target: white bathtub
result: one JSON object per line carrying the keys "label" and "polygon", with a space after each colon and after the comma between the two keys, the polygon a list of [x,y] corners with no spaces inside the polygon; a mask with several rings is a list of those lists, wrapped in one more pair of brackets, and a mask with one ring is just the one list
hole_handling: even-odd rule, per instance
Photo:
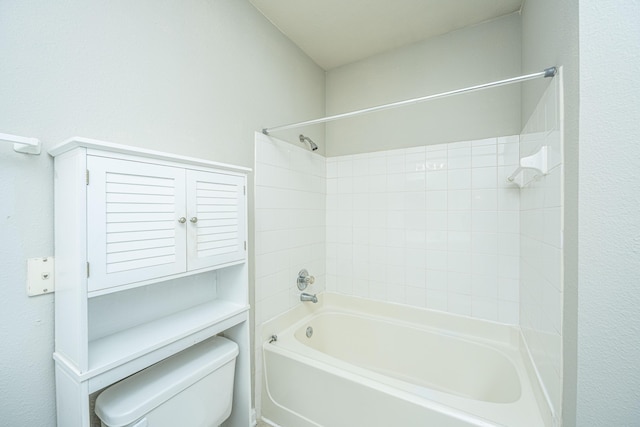
{"label": "white bathtub", "polygon": [[[432,311],[325,293],[319,295],[319,304],[306,303],[264,324],[261,335],[263,340],[261,414],[263,420],[275,426],[290,427],[320,426],[325,427],[423,427],[427,426],[440,427],[497,426],[537,427],[546,425],[542,418],[519,350],[520,334],[515,327]],[[310,326],[314,330],[310,338],[305,333]],[[271,335],[277,335],[277,341],[269,342]]]}

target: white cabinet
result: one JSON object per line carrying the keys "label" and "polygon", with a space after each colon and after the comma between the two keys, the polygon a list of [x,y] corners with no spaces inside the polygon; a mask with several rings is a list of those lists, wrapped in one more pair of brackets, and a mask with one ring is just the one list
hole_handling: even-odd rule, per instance
{"label": "white cabinet", "polygon": [[233,412],[225,426],[248,426],[250,422],[250,381],[248,296],[246,175],[250,169],[81,138],[74,138],[51,149],[50,154],[55,157],[55,248],[56,262],[55,334],[56,394],[59,426],[82,427],[91,425],[90,395],[167,357],[220,333],[235,341],[241,350],[237,360]]}
{"label": "white cabinet", "polygon": [[87,202],[88,238],[88,288],[90,293],[120,286],[146,282],[150,280],[202,269],[210,269],[246,260],[245,176],[223,171],[207,171],[107,157],[102,152],[98,155],[87,154]]}

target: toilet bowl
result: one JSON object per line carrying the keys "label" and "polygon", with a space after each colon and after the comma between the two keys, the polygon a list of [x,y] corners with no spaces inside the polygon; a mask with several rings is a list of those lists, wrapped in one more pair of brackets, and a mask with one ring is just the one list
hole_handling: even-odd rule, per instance
{"label": "toilet bowl", "polygon": [[217,336],[189,348],[117,383],[103,391],[96,400],[95,413],[100,418],[103,427],[209,427],[218,426],[231,414],[235,365],[238,348],[237,344],[227,339]]}

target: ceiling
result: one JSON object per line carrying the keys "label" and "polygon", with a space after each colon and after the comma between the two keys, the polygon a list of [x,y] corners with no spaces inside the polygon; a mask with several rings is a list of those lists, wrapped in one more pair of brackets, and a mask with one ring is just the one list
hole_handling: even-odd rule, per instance
{"label": "ceiling", "polygon": [[520,10],[523,0],[249,0],[256,8],[319,65],[327,70],[377,54],[501,16]]}

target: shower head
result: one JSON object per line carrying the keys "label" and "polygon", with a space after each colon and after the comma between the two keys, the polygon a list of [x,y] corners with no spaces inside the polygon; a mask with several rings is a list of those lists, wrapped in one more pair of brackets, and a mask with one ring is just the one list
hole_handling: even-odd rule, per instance
{"label": "shower head", "polygon": [[312,151],[316,151],[318,148],[317,144],[314,143],[310,138],[305,136],[302,134],[300,134],[299,137],[300,142],[308,142]]}

